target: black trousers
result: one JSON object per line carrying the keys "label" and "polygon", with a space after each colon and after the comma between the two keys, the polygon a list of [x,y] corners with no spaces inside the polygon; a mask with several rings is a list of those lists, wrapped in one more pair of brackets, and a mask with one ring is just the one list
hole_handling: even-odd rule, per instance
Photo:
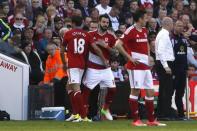
{"label": "black trousers", "polygon": [[69,97],[66,90],[66,84],[68,79],[69,78],[65,77],[63,78],[59,81],[54,82],[54,106],[62,106],[66,108],[66,109],[70,109],[71,108],[69,100]]}
{"label": "black trousers", "polygon": [[175,92],[175,101],[178,113],[179,118],[180,117],[184,117],[183,103],[182,98],[183,98],[186,85],[186,70],[183,68],[176,68],[174,72],[175,77],[174,82],[173,88]]}
{"label": "black trousers", "polygon": [[[157,117],[161,118],[164,117],[171,117],[172,113],[171,112],[171,104],[173,103],[171,103],[173,92],[173,74],[167,74],[160,61],[156,61],[156,70],[158,75],[159,81],[159,92],[157,108]],[[172,62],[168,62],[168,64],[172,71],[173,73],[173,64]]]}
{"label": "black trousers", "polygon": [[98,96],[100,91],[100,87],[98,84],[91,92],[89,98],[89,112],[88,117],[91,118],[92,118],[97,115],[98,111]]}

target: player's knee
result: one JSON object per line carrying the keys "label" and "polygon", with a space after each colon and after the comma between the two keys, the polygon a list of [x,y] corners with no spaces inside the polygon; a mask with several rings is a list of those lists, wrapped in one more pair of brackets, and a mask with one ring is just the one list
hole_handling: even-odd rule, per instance
{"label": "player's knee", "polygon": [[70,84],[70,88],[75,92],[80,91],[80,85],[78,84]]}
{"label": "player's knee", "polygon": [[147,89],[146,92],[146,96],[149,97],[153,97],[154,95],[154,90],[152,89]]}
{"label": "player's knee", "polygon": [[131,91],[131,95],[135,96],[139,96],[140,92],[140,89],[133,89],[132,87]]}

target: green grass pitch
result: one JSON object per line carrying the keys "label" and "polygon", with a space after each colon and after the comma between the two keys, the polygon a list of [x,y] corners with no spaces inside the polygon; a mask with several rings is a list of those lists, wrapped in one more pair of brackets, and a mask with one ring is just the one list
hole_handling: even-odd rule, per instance
{"label": "green grass pitch", "polygon": [[0,131],[197,131],[197,121],[178,121],[162,122],[167,124],[167,126],[165,127],[134,127],[130,125],[131,121],[129,120],[116,120],[114,121],[108,121],[96,122],[88,123],[84,122],[78,123],[67,122],[59,121],[0,121]]}

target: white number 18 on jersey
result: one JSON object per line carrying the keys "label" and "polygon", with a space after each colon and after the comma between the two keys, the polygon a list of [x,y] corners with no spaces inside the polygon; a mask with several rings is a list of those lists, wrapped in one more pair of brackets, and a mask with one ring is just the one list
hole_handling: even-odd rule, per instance
{"label": "white number 18 on jersey", "polygon": [[85,40],[82,38],[79,39],[75,38],[74,41],[74,53],[77,54],[82,54],[84,52]]}

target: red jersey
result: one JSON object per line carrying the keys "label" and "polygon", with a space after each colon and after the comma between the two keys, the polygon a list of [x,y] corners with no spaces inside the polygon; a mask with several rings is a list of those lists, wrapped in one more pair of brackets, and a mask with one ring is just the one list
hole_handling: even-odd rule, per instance
{"label": "red jersey", "polygon": [[138,31],[135,27],[136,26],[130,26],[121,37],[120,40],[122,40],[124,44],[123,46],[126,48],[127,53],[131,55],[133,57],[131,58],[139,59],[140,64],[138,64],[135,66],[132,62],[128,61],[126,67],[129,69],[134,70],[132,69],[139,70],[143,70],[150,69],[148,65],[148,45],[147,32],[146,28],[142,28],[142,31]]}
{"label": "red jersey", "polygon": [[140,7],[144,9],[151,8],[152,8],[154,3],[153,0],[140,0]]}
{"label": "red jersey", "polygon": [[79,68],[84,69],[86,64],[85,61],[86,61],[86,57],[88,52],[89,45],[93,43],[93,41],[89,34],[85,31],[81,29],[73,29],[65,33],[64,37],[64,41],[63,42],[65,47],[67,47],[68,66],[68,68]]}
{"label": "red jersey", "polygon": [[[93,48],[90,48],[88,62],[88,66],[89,68],[100,69],[104,69],[107,67],[105,67],[103,62],[101,58],[96,54]],[[101,35],[97,32],[99,31],[94,31],[89,33],[91,37],[92,37],[94,41],[102,40],[106,41],[104,42],[107,43],[109,47],[113,47],[115,44],[116,40],[115,36],[107,32],[103,35]],[[102,47],[98,45],[100,48],[105,58],[108,60],[110,59],[110,53],[107,49]]]}

